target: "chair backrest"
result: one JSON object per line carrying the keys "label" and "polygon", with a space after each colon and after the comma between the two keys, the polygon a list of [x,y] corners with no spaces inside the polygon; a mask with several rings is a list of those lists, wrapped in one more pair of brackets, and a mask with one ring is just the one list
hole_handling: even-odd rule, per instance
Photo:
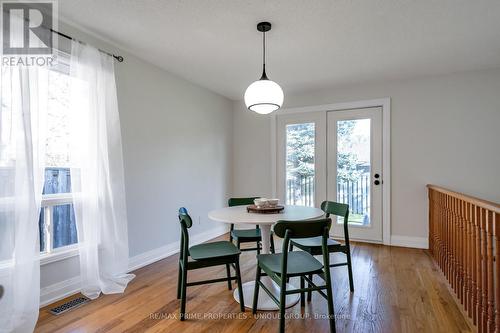
{"label": "chair backrest", "polygon": [[242,197],[238,198],[230,198],[228,201],[228,205],[229,207],[236,206],[249,205],[254,204],[254,200],[261,197]]}
{"label": "chair backrest", "polygon": [[285,238],[288,230],[288,236],[292,238],[306,238],[320,236],[324,235],[325,228],[329,229],[331,225],[331,218],[322,218],[322,219],[291,221],[279,220],[274,226],[274,232],[278,237]]}
{"label": "chair backrest", "polygon": [[181,226],[185,226],[186,228],[190,228],[192,225],[192,220],[188,213],[186,208],[185,207],[181,207],[180,209],[179,207],[178,215]]}
{"label": "chair backrest", "polygon": [[348,229],[349,209],[349,205],[341,203],[330,201],[323,201],[321,205],[321,209],[325,212],[325,217],[330,217],[330,215],[334,215],[340,217],[342,217],[344,221],[343,225],[344,233],[344,237],[346,245],[349,246],[349,234]]}
{"label": "chair backrest", "polygon": [[348,218],[349,210],[349,205],[341,203],[339,203],[331,201],[323,201],[321,205],[321,209],[326,213],[326,217],[328,217],[331,215],[329,214],[334,215],[346,218],[347,216]]}
{"label": "chair backrest", "polygon": [[323,218],[321,219],[294,221],[278,221],[274,226],[274,233],[278,236],[284,238],[282,248],[281,275],[281,279],[286,279],[287,266],[290,238],[305,238],[321,236],[322,238],[322,248],[324,271],[326,277],[330,280],[329,271],[329,255],[327,243],[327,240],[329,236],[329,230],[331,226],[331,218]]}
{"label": "chair backrest", "polygon": [[180,259],[187,262],[188,251],[189,245],[189,235],[188,230],[192,225],[192,220],[188,213],[187,209],[185,207],[181,207],[178,211],[178,216],[181,228],[180,254]]}

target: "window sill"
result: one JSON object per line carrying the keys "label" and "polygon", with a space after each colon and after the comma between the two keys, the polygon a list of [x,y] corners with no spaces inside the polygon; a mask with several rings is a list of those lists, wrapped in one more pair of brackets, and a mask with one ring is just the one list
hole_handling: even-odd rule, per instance
{"label": "window sill", "polygon": [[41,266],[59,261],[73,257],[78,255],[78,247],[77,243],[72,245],[66,246],[62,248],[54,250],[50,253],[42,253],[40,256],[40,264]]}

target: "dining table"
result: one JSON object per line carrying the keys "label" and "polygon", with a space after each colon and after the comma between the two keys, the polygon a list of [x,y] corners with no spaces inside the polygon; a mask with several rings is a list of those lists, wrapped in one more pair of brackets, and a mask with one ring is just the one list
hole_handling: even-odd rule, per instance
{"label": "dining table", "polygon": [[[296,221],[322,217],[325,213],[320,209],[313,207],[290,205],[285,205],[283,210],[277,214],[247,212],[247,206],[235,206],[216,209],[209,212],[208,216],[212,221],[248,227],[258,225],[261,231],[262,254],[270,254],[270,242],[271,228],[277,221],[281,220]],[[257,309],[270,311],[279,310],[278,306],[264,290],[260,287],[259,292]],[[245,307],[252,308],[255,284],[254,280],[242,283],[244,301]],[[261,281],[276,298],[279,299],[280,290],[280,286],[267,276],[262,276]],[[300,298],[299,294],[286,295],[286,308],[290,307],[296,304]],[[238,290],[235,290],[233,296],[237,302],[240,302]],[[291,284],[287,284],[287,289],[298,289]]]}

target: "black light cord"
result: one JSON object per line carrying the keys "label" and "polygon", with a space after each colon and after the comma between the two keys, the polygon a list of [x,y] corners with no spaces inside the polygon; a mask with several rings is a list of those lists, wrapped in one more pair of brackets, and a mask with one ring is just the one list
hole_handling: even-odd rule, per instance
{"label": "black light cord", "polygon": [[268,79],[266,73],[265,67],[266,63],[265,64],[266,58],[266,50],[265,33],[267,32],[263,31],[263,71],[262,75],[261,80],[266,80]]}
{"label": "black light cord", "polygon": [[266,50],[265,35],[265,30],[263,33],[263,64],[265,68],[265,58],[266,52],[265,54]]}

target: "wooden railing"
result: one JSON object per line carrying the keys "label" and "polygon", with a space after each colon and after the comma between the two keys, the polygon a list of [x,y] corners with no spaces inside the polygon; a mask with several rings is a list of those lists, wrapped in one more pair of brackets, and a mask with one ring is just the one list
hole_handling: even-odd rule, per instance
{"label": "wooden railing", "polygon": [[477,327],[479,333],[488,332],[500,332],[500,260],[498,256],[500,249],[500,205],[428,184],[429,196],[429,250],[455,292],[465,311]]}

